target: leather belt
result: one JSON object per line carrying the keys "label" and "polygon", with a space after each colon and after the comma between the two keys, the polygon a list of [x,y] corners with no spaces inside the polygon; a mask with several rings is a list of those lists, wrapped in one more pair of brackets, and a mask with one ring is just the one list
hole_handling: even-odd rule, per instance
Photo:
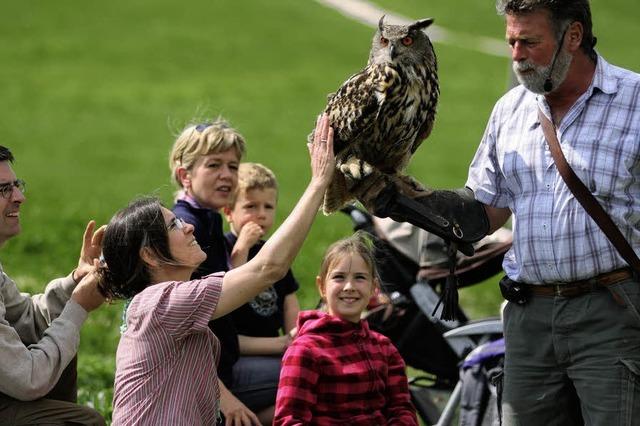
{"label": "leather belt", "polygon": [[598,288],[602,288],[633,278],[634,274],[631,268],[622,268],[610,272],[599,275],[590,279],[563,283],[535,285],[529,284],[525,284],[527,290],[531,295],[548,296],[575,297],[597,290]]}

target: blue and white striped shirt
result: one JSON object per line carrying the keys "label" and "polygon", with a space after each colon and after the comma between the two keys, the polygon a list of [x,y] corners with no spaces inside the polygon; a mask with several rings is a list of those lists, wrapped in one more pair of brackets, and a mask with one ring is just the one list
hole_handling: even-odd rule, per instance
{"label": "blue and white striped shirt", "polygon": [[[500,208],[508,207],[513,213],[514,245],[505,257],[503,267],[511,279],[529,283],[567,282],[592,277],[627,265],[607,238],[574,197],[558,173],[547,145],[537,114],[538,105],[550,117],[549,108],[544,98],[518,85],[501,98],[494,107],[482,140],[470,167],[467,183],[481,203]],[[599,56],[592,84],[568,111],[558,127],[557,135],[567,161],[614,221],[636,252],[640,254],[640,75],[609,64]]]}

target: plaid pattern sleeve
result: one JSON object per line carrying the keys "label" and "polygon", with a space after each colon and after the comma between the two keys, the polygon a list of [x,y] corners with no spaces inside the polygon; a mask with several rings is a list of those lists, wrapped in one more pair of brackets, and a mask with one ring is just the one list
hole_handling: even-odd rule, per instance
{"label": "plaid pattern sleeve", "polygon": [[317,402],[316,387],[319,376],[312,347],[305,345],[298,339],[288,348],[282,360],[280,379],[277,393],[274,426],[285,426],[309,424],[312,417],[312,408]]}
{"label": "plaid pattern sleeve", "polygon": [[409,426],[414,425],[418,425],[414,407],[411,401],[408,385],[408,380],[405,371],[405,363],[396,348],[385,338],[388,348],[388,373],[386,393],[386,398],[387,402],[385,410],[386,410],[387,425]]}
{"label": "plaid pattern sleeve", "polygon": [[321,313],[300,313],[301,317],[306,320],[300,329],[300,333],[286,352],[283,360],[277,398],[274,426],[303,425],[330,426],[337,425],[417,425],[415,413],[409,396],[407,379],[404,370],[404,363],[388,338],[370,331],[366,322],[352,323]]}

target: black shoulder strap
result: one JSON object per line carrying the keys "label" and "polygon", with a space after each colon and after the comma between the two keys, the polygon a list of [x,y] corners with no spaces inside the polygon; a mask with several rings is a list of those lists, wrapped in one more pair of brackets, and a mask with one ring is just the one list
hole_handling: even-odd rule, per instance
{"label": "black shoulder strap", "polygon": [[567,162],[564,156],[557,138],[555,126],[544,114],[538,107],[538,116],[553,159],[560,174],[565,183],[582,206],[604,233],[620,254],[631,267],[635,270],[637,274],[640,274],[640,260],[629,243],[623,235],[610,217],[584,184],[578,177]]}

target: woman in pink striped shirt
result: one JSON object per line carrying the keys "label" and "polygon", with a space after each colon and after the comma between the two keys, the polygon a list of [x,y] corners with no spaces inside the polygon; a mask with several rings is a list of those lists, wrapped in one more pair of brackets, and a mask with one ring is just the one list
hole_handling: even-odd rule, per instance
{"label": "woman in pink striped shirt", "polygon": [[194,270],[206,257],[193,236],[193,227],[179,219],[155,199],[143,199],[134,202],[114,216],[107,227],[103,241],[104,266],[99,269],[101,290],[111,298],[133,298],[127,310],[126,329],[117,348],[113,409],[113,425],[212,425],[216,423],[219,407],[219,392],[215,364],[219,355],[219,343],[207,325],[208,321],[226,314],[245,303],[284,276],[301,246],[315,217],[335,167],[333,151],[333,132],[325,115],[318,122],[313,143],[309,144],[312,178],[306,190],[290,215],[254,258],[242,266],[225,273],[212,274],[197,280],[189,280]]}

